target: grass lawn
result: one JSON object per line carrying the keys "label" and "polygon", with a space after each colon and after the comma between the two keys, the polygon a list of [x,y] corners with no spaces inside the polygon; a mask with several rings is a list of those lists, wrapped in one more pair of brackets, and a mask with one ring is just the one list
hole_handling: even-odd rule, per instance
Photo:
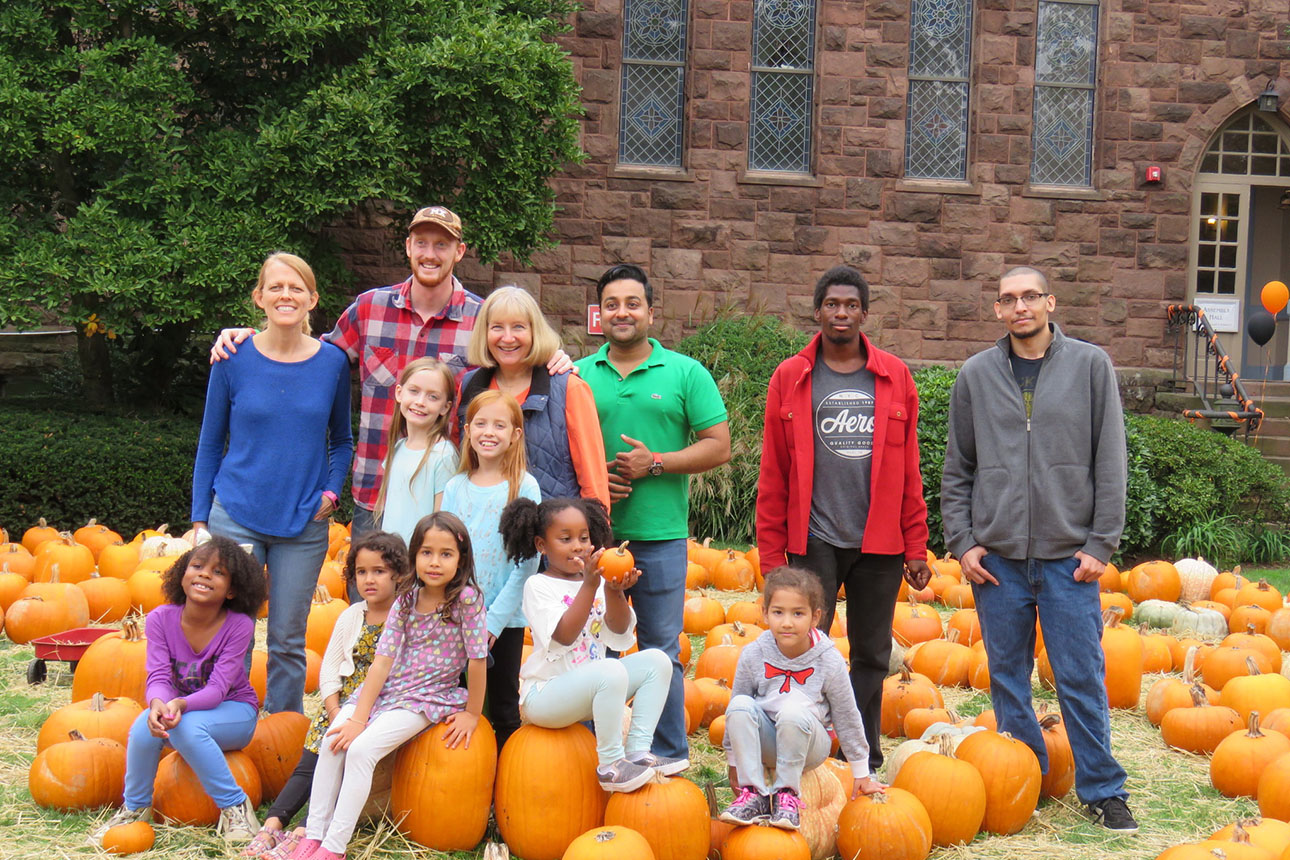
{"label": "grass lawn", "polygon": [[[1141,711],[1115,711],[1112,716],[1113,743],[1117,757],[1129,773],[1130,803],[1143,828],[1137,837],[1113,836],[1091,823],[1073,796],[1045,803],[1020,834],[1008,837],[980,836],[968,846],[933,851],[932,858],[970,858],[1082,860],[1095,857],[1153,858],[1169,845],[1202,838],[1236,819],[1258,815],[1254,801],[1225,799],[1209,786],[1207,758],[1167,749]],[[34,688],[26,685],[25,672],[32,649],[0,640],[0,828],[11,834],[0,854],[5,860],[28,860],[103,855],[83,842],[87,831],[108,812],[64,814],[36,808],[27,791],[27,770],[33,757],[37,730],[49,712],[70,700],[69,687],[58,683],[54,670],[63,664],[50,664],[51,682]],[[479,858],[483,852],[442,854],[411,845],[388,826],[367,825],[359,830],[350,848],[349,858]],[[232,856],[210,829],[159,827],[155,855],[179,859]],[[686,776],[699,783],[714,781],[720,802],[729,801],[724,755],[708,743],[706,731],[700,729],[692,738],[692,766]],[[989,696],[968,690],[944,689],[947,705],[966,717],[989,707]],[[1290,582],[1290,570],[1248,571],[1284,589]],[[692,665],[702,649],[703,637],[693,637]],[[1037,700],[1056,701],[1053,695],[1035,685]],[[306,710],[312,714],[318,703],[316,695],[307,698]],[[748,595],[717,594],[724,604]],[[1144,678],[1144,693],[1160,675]],[[889,751],[900,741],[884,740],[884,749]]]}

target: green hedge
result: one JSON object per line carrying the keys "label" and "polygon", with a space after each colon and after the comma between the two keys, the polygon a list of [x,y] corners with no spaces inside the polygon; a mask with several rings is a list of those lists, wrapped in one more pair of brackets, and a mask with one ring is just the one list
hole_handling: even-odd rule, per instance
{"label": "green hedge", "polygon": [[0,413],[0,525],[19,534],[41,517],[60,529],[73,529],[95,517],[128,538],[141,529],[169,522],[187,526],[190,509],[192,469],[200,421],[177,416],[153,417],[89,415],[57,411],[37,411],[6,406]]}

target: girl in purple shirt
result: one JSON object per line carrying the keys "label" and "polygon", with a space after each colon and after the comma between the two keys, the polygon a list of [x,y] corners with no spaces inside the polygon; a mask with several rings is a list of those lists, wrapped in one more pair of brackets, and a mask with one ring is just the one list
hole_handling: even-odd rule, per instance
{"label": "girl in purple shirt", "polygon": [[262,566],[230,539],[216,537],[181,556],[163,576],[162,589],[167,602],[149,613],[146,620],[147,709],[133,722],[128,740],[124,806],[91,834],[90,844],[101,845],[103,834],[112,827],[151,818],[154,781],[163,746],[170,744],[195,771],[204,788],[221,810],[217,829],[229,842],[250,839],[258,829],[253,805],[234,779],[224,759],[224,751],[242,749],[250,741],[256,725],[257,699],[248,679],[244,660],[253,640],[255,616],[266,595]]}

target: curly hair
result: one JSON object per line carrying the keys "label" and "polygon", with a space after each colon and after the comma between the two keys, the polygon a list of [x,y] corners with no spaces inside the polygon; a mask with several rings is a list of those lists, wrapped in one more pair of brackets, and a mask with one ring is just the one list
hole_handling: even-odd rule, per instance
{"label": "curly hair", "polygon": [[768,611],[772,597],[777,592],[783,590],[795,591],[805,598],[812,612],[822,610],[824,602],[823,589],[819,578],[814,574],[804,569],[787,566],[780,566],[766,574],[763,589],[763,609]]}
{"label": "curly hair", "polygon": [[441,610],[444,617],[460,621],[457,613],[461,594],[467,586],[472,587],[482,599],[482,592],[476,580],[472,544],[467,528],[460,518],[446,511],[438,511],[422,518],[414,528],[408,549],[408,558],[413,578],[413,592],[422,586],[416,574],[416,560],[427,532],[435,529],[450,534],[456,543],[459,554],[456,574],[445,588],[445,598]]}
{"label": "curly hair", "polygon": [[396,596],[410,590],[415,580],[409,560],[408,549],[401,536],[389,532],[376,531],[366,533],[351,543],[342,573],[342,577],[347,586],[356,583],[356,561],[359,551],[366,550],[376,553],[390,570],[395,586]]}
{"label": "curly hair", "polygon": [[239,544],[229,538],[217,536],[180,556],[162,576],[162,593],[167,602],[181,606],[187,602],[182,581],[189,564],[194,561],[208,562],[213,560],[225,570],[228,576],[230,596],[225,599],[226,609],[255,618],[266,598],[267,586],[263,566],[254,555],[243,550]]}
{"label": "curly hair", "polygon": [[599,549],[612,545],[614,541],[612,530],[606,510],[597,499],[561,497],[543,500],[540,504],[525,498],[516,499],[503,509],[499,526],[507,556],[518,563],[537,555],[536,538],[544,536],[557,514],[569,508],[574,508],[582,512],[588,523],[588,533],[594,548]]}

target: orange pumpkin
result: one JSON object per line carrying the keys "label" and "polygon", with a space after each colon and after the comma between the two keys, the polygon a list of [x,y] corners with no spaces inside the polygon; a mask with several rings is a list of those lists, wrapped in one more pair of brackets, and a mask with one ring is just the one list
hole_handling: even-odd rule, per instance
{"label": "orange pumpkin", "polygon": [[252,739],[243,750],[250,758],[259,776],[263,793],[267,796],[276,797],[282,790],[302,755],[306,736],[311,722],[308,717],[298,712],[284,711],[265,716],[258,720]]}
{"label": "orange pumpkin", "polygon": [[903,724],[903,730],[905,737],[912,739],[921,739],[925,731],[932,725],[936,723],[953,723],[957,721],[954,715],[949,711],[943,708],[914,708],[906,713]]}
{"label": "orange pumpkin", "polygon": [[75,541],[89,549],[96,563],[104,547],[113,543],[122,542],[122,536],[108,528],[100,524],[94,519],[90,519],[88,523],[75,531],[72,536]]}
{"label": "orange pumpkin", "polygon": [[324,586],[334,598],[344,600],[348,597],[341,566],[333,561],[324,561],[320,569],[317,584]]}
{"label": "orange pumpkin", "polygon": [[[55,598],[25,594],[10,606],[4,617],[5,632],[9,639],[18,644],[26,644],[39,637],[52,635],[76,628],[83,627],[88,623],[88,609],[84,607],[77,608]],[[77,590],[78,595],[83,604],[84,596]]]}
{"label": "orange pumpkin", "polygon": [[1073,754],[1064,724],[1059,714],[1042,712],[1037,715],[1047,752],[1048,770],[1042,777],[1040,796],[1046,798],[1059,798],[1065,796],[1073,786],[1075,778],[1075,768]]}
{"label": "orange pumpkin", "polygon": [[944,701],[939,691],[930,679],[923,675],[914,673],[906,661],[899,673],[886,678],[883,683],[881,710],[881,732],[888,737],[899,737],[907,714],[915,708],[944,708]]}
{"label": "orange pumpkin", "polygon": [[1265,580],[1260,580],[1256,583],[1248,582],[1237,590],[1236,605],[1258,605],[1272,612],[1282,608],[1283,600],[1281,593]]}
{"label": "orange pumpkin", "polygon": [[1143,656],[1143,648],[1140,636],[1136,630],[1120,624],[1118,614],[1112,608],[1104,613],[1105,624],[1102,636],[1102,646],[1105,657],[1105,668],[1104,683],[1108,693],[1109,707],[1131,709],[1137,707],[1141,693]]}
{"label": "orange pumpkin", "polygon": [[777,828],[753,825],[734,828],[725,840],[721,854],[723,860],[810,860],[811,856],[809,844],[801,833]]}
{"label": "orange pumpkin", "polygon": [[731,697],[731,691],[727,682],[723,679],[718,679],[703,677],[696,677],[695,684],[699,689],[703,697],[704,709],[699,725],[707,728],[715,718],[724,714]]}
{"label": "orange pumpkin", "polygon": [[705,649],[723,643],[728,639],[730,643],[741,649],[755,640],[765,631],[759,624],[746,624],[740,620],[717,625],[709,630],[705,639]]}
{"label": "orange pumpkin", "polygon": [[708,726],[708,736],[709,744],[714,747],[721,748],[723,747],[725,724],[725,715],[723,714],[714,718]]}
{"label": "orange pumpkin", "polygon": [[1265,734],[1259,729],[1259,712],[1255,711],[1249,716],[1247,732],[1234,732],[1218,744],[1210,761],[1211,782],[1218,791],[1228,797],[1249,796],[1256,797],[1259,779],[1266,767],[1278,758],[1290,752],[1290,738],[1277,732]]}
{"label": "orange pumpkin", "polygon": [[1274,857],[1280,857],[1290,844],[1290,823],[1272,818],[1247,818],[1226,826],[1211,835],[1210,840],[1223,841],[1239,840],[1241,832],[1248,837],[1250,843],[1264,848],[1272,853]]}
{"label": "orange pumpkin", "polygon": [[971,656],[971,649],[957,641],[958,633],[954,632],[953,639],[934,639],[916,644],[907,652],[906,657],[914,671],[926,676],[939,686],[968,686],[968,675]]}
{"label": "orange pumpkin", "polygon": [[[205,792],[195,773],[178,752],[172,752],[161,759],[154,782],[154,812],[158,819],[176,824],[199,826],[212,826],[218,821],[219,811],[214,802]],[[224,752],[225,760],[235,780],[251,800],[253,806],[259,806],[262,799],[262,789],[258,773],[250,756],[240,751]]]}
{"label": "orange pumpkin", "polygon": [[1281,651],[1290,650],[1290,607],[1283,607],[1272,612],[1267,621],[1264,632],[1268,637],[1272,639]]}
{"label": "orange pumpkin", "polygon": [[1240,728],[1241,722],[1239,715],[1233,709],[1223,706],[1210,704],[1204,688],[1198,684],[1191,687],[1192,707],[1175,707],[1163,715],[1160,726],[1163,740],[1169,746],[1196,753],[1212,753],[1224,739]]}
{"label": "orange pumpkin", "polygon": [[508,739],[502,750],[497,770],[494,798],[496,823],[502,837],[513,853],[529,860],[559,860],[575,838],[603,821],[607,795],[599,786],[595,773],[597,762],[594,735],[579,723],[557,731],[529,724],[523,726]]}
{"label": "orange pumpkin", "polygon": [[635,566],[634,557],[626,548],[630,541],[623,541],[618,547],[606,550],[600,555],[599,564],[601,574],[605,580],[611,583],[619,583]]}
{"label": "orange pumpkin", "polygon": [[693,561],[687,561],[686,589],[696,589],[710,587],[712,583],[710,571],[702,565]]}
{"label": "orange pumpkin", "polygon": [[134,700],[126,697],[108,698],[97,692],[90,699],[72,703],[56,710],[46,718],[38,734],[36,748],[38,753],[57,743],[65,742],[73,729],[86,738],[108,738],[126,747],[131,726],[143,707]]}
{"label": "orange pumpkin", "polygon": [[695,665],[695,677],[721,679],[728,685],[732,685],[735,671],[742,648],[733,644],[727,635],[720,644],[705,648],[698,658]]}
{"label": "orange pumpkin", "polygon": [[892,625],[893,636],[903,647],[909,647],[918,642],[927,641],[941,637],[943,633],[939,614],[929,606],[917,603],[896,603]]}
{"label": "orange pumpkin", "polygon": [[119,742],[106,738],[87,739],[77,731],[71,731],[68,740],[52,745],[37,754],[29,769],[28,786],[33,800],[38,806],[68,811],[87,809],[108,805],[118,805],[122,802],[125,772],[125,749]]}
{"label": "orange pumpkin", "polygon": [[683,630],[686,634],[697,635],[706,634],[711,628],[723,623],[725,619],[725,612],[722,604],[712,597],[694,596],[686,600],[683,607]]}
{"label": "orange pumpkin", "polygon": [[1252,657],[1247,660],[1248,675],[1233,677],[1220,691],[1220,703],[1237,711],[1241,716],[1243,721],[1247,721],[1254,711],[1266,712],[1277,709],[1290,708],[1290,679],[1278,674],[1261,672]]}
{"label": "orange pumpkin", "polygon": [[1127,593],[1134,603],[1139,603],[1153,598],[1175,603],[1181,595],[1182,585],[1180,575],[1172,563],[1162,560],[1143,562],[1131,569],[1127,578]]}
{"label": "orange pumpkin", "polygon": [[945,846],[970,842],[978,833],[984,818],[987,801],[986,787],[980,772],[973,765],[954,756],[949,735],[940,738],[940,752],[917,751],[906,760],[893,781],[892,786],[908,791],[921,801],[928,814],[932,827],[932,841],[934,845]]}
{"label": "orange pumpkin", "polygon": [[102,846],[109,854],[122,855],[143,852],[152,848],[155,842],[155,831],[151,823],[147,821],[137,821],[111,828],[103,835]]}
{"label": "orange pumpkin", "polygon": [[594,828],[582,834],[572,841],[561,860],[625,860],[630,857],[634,860],[655,860],[655,856],[649,843],[640,833],[628,827],[608,825]]}
{"label": "orange pumpkin", "polygon": [[712,568],[712,579],[714,587],[723,591],[748,591],[753,589],[756,581],[752,566],[747,560],[736,555],[735,550],[727,550],[724,558]]}
{"label": "orange pumpkin", "polygon": [[8,543],[0,547],[0,570],[4,570],[21,575],[26,581],[31,581],[35,565],[35,559],[27,549],[20,544]]}
{"label": "orange pumpkin", "polygon": [[1232,646],[1216,648],[1204,657],[1201,667],[1202,676],[1206,684],[1221,692],[1232,678],[1248,674],[1253,666],[1260,672],[1271,672],[1271,665],[1266,656],[1251,649]]}
{"label": "orange pumpkin", "polygon": [[123,623],[121,632],[105,634],[90,645],[78,663],[73,677],[71,697],[74,702],[87,699],[100,692],[106,697],[126,697],[141,703],[146,701],[146,641],[140,619],[128,616]]}
{"label": "orange pumpkin", "polygon": [[[1189,648],[1185,659],[1182,679],[1172,678],[1163,678],[1155,682],[1148,691],[1145,707],[1147,718],[1152,725],[1159,726],[1165,714],[1177,707],[1192,707],[1191,688],[1197,681],[1194,664],[1197,650],[1194,646]],[[1219,692],[1206,685],[1202,685],[1207,701],[1211,704],[1217,704],[1219,700]]]}
{"label": "orange pumpkin", "polygon": [[1042,775],[1038,759],[1026,744],[1006,734],[986,731],[970,734],[963,738],[954,755],[976,767],[983,780],[986,792],[986,805],[981,827],[985,831],[1001,835],[1009,835],[1020,831],[1031,817],[1041,794]]}
{"label": "orange pumpkin", "polygon": [[[60,581],[70,584],[78,582],[88,578],[95,568],[95,563],[93,555],[89,548],[76,543],[69,534],[64,534],[57,539],[43,543],[35,556],[35,565],[33,569],[33,582],[43,582]],[[58,578],[54,578],[54,570],[58,570]]]}
{"label": "orange pumpkin", "polygon": [[119,622],[131,611],[130,593],[125,581],[111,577],[100,576],[98,572],[93,572],[90,578],[76,584],[84,594],[87,601],[89,620],[97,624]]}
{"label": "orange pumpkin", "polygon": [[336,598],[323,586],[316,586],[306,622],[306,647],[320,654],[325,653],[327,645],[336,622],[348,605],[342,600]]}
{"label": "orange pumpkin", "polygon": [[1252,630],[1253,632],[1261,634],[1265,632],[1272,614],[1266,607],[1252,603],[1242,604],[1236,602],[1229,618],[1229,628],[1232,632]]}
{"label": "orange pumpkin", "polygon": [[132,606],[142,614],[146,614],[166,602],[162,589],[162,575],[179,557],[158,556],[148,560],[142,561],[126,582],[130,591]]}
{"label": "orange pumpkin", "polygon": [[762,630],[763,612],[760,601],[744,600],[736,602],[725,608],[725,624],[731,624],[738,622],[743,625],[750,625]]}
{"label": "orange pumpkin", "polygon": [[[442,722],[422,733],[399,749],[393,771],[390,811],[403,834],[419,844],[436,851],[470,851],[484,836],[497,773],[498,752],[495,735],[488,721],[481,718],[468,746],[461,744],[450,750],[444,741],[448,726]],[[448,809],[455,810],[450,816],[443,813]]]}
{"label": "orange pumpkin", "polygon": [[20,574],[6,570],[0,571],[0,613],[8,610],[30,583],[28,579]]}
{"label": "orange pumpkin", "polygon": [[1290,756],[1282,756],[1267,765],[1260,777],[1256,789],[1256,796],[1260,812],[1263,816],[1280,820],[1290,820]]}
{"label": "orange pumpkin", "polygon": [[879,793],[860,797],[847,803],[843,808],[838,818],[837,843],[839,852],[843,858],[881,857],[890,860],[924,860],[929,854],[932,844],[932,823],[921,801],[909,792],[893,786]]}
{"label": "orange pumpkin", "polygon": [[58,530],[48,525],[44,517],[40,517],[37,525],[26,530],[21,541],[23,547],[34,555],[36,549],[42,542],[59,538]]}
{"label": "orange pumpkin", "polygon": [[605,809],[604,820],[605,825],[626,827],[643,834],[657,860],[697,860],[706,856],[709,846],[709,818],[708,805],[703,792],[696,784],[679,776],[647,783],[635,792],[611,794]]}

